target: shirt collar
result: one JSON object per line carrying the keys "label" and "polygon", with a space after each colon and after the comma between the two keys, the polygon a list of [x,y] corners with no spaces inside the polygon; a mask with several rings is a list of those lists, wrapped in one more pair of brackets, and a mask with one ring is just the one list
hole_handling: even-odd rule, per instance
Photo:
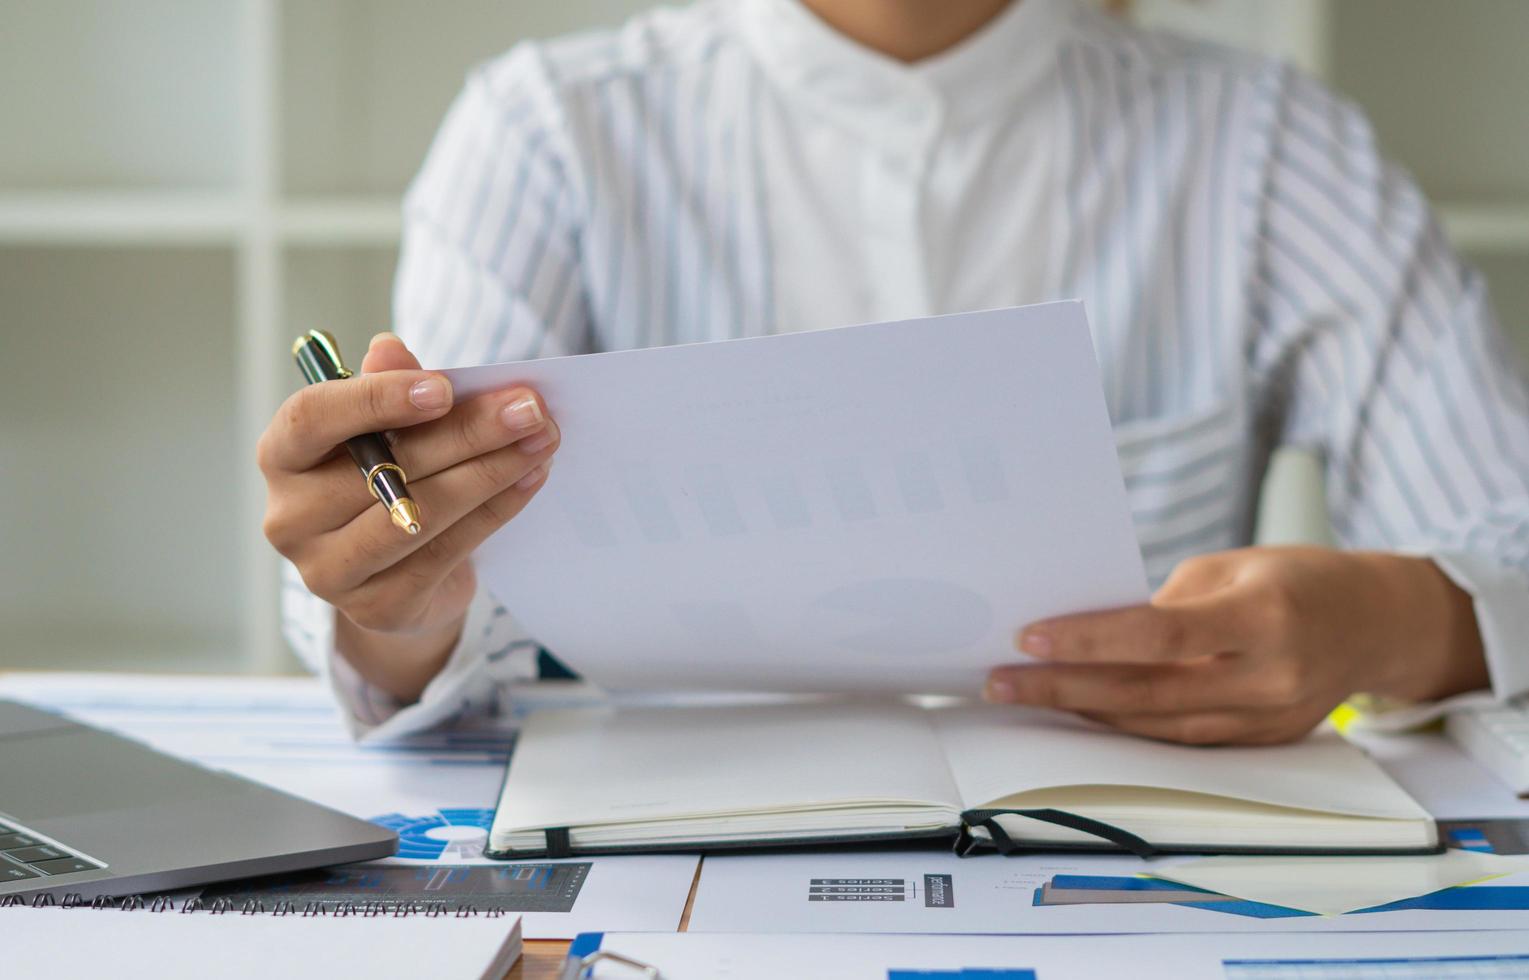
{"label": "shirt collar", "polygon": [[878,142],[904,143],[910,139],[924,140],[942,125],[959,128],[987,118],[991,122],[1003,103],[1017,99],[1053,73],[1056,50],[1069,22],[1074,0],[1016,0],[991,22],[953,48],[910,66],[863,46],[830,27],[797,0],[738,0],[738,26],[744,41],[767,76],[783,88],[808,99],[839,120]]}

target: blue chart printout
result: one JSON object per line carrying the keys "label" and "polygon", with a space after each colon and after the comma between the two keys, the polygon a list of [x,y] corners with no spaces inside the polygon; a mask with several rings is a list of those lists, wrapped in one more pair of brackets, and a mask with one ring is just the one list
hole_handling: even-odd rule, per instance
{"label": "blue chart printout", "polygon": [[688,925],[690,933],[866,933],[1025,934],[1346,932],[1436,930],[1529,930],[1529,873],[1522,872],[1330,917],[1236,898],[1151,877],[1165,863],[1109,854],[1040,854],[1001,858],[959,858],[944,850],[908,850],[711,856],[705,862]]}
{"label": "blue chart printout", "polygon": [[953,908],[955,904],[953,876],[949,874],[925,874],[918,878],[813,878],[809,881],[807,901],[812,902],[915,902],[929,908]]}
{"label": "blue chart printout", "polygon": [[[1322,918],[1315,913],[1233,898],[1190,886],[1158,879],[1132,876],[1055,875],[1036,892],[1036,906],[1121,905],[1171,904],[1224,914],[1263,919],[1306,917]],[[1500,885],[1489,883],[1458,887],[1345,913],[1347,917],[1408,910],[1499,911],[1529,912],[1529,884]]]}
{"label": "blue chart printout", "polygon": [[1032,969],[1000,968],[964,968],[952,970],[911,970],[893,969],[887,972],[887,980],[1037,980],[1037,974]]}
{"label": "blue chart printout", "polygon": [[450,854],[468,858],[481,856],[494,813],[492,808],[458,807],[445,807],[434,813],[410,815],[393,813],[371,817],[372,821],[397,832],[399,836],[398,858],[438,861]]}
{"label": "blue chart printout", "polygon": [[1522,980],[1529,975],[1529,955],[1510,954],[1494,956],[1410,957],[1405,958],[1228,960],[1223,963],[1227,980]]}
{"label": "blue chart printout", "polygon": [[400,837],[398,856],[379,862],[223,884],[203,890],[203,901],[224,900],[230,907],[323,904],[384,904],[504,910],[521,914],[526,938],[568,938],[591,926],[640,930],[677,928],[698,865],[694,856],[647,855],[579,861],[498,862],[482,856],[515,733],[507,727],[435,731],[383,742],[357,744],[345,729],[322,682],[315,678],[201,678],[92,674],[15,674],[0,678],[0,693],[139,740],[167,753],[272,786],[393,829]]}
{"label": "blue chart printout", "polygon": [[490,865],[415,865],[368,863],[246,880],[210,887],[202,892],[203,903],[222,901],[225,908],[239,909],[256,902],[272,910],[280,903],[296,911],[319,904],[332,907],[429,909],[436,906],[448,911],[572,912],[592,865],[587,861],[564,863],[521,863]]}
{"label": "blue chart printout", "polygon": [[[1137,980],[1520,980],[1529,975],[1529,936],[1523,933],[1455,931],[1451,932],[1358,933],[1293,937],[1221,934],[1052,936],[896,936],[737,934],[608,934],[580,936],[574,947],[580,957],[598,949],[654,966],[666,980],[779,980],[783,977],[832,977],[836,980],[1096,980],[1101,977]],[[595,969],[595,980],[632,980],[632,970],[614,965],[611,970]]]}

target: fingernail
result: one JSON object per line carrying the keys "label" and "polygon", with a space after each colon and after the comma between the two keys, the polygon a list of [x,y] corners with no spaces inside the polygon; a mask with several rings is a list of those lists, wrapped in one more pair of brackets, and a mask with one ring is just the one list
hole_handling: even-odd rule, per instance
{"label": "fingernail", "polygon": [[410,390],[409,396],[412,403],[421,410],[432,411],[449,406],[451,397],[450,387],[444,378],[432,377],[417,382]]}
{"label": "fingernail", "polygon": [[1015,696],[1015,688],[1011,683],[1000,680],[991,680],[986,683],[982,693],[983,700],[992,703],[1013,703]]}
{"label": "fingernail", "polygon": [[533,455],[542,451],[552,444],[558,436],[558,430],[555,423],[549,422],[544,430],[535,433],[522,440],[519,445],[522,452]]}
{"label": "fingernail", "polygon": [[1048,655],[1052,652],[1054,647],[1052,638],[1044,632],[1036,630],[1026,630],[1021,636],[1019,646],[1022,651],[1034,656],[1043,657]]}
{"label": "fingernail", "polygon": [[522,432],[529,431],[544,422],[545,418],[539,405],[533,397],[523,397],[505,406],[501,412],[503,423],[513,432]]}
{"label": "fingernail", "polygon": [[545,462],[533,468],[514,484],[515,489],[528,490],[536,486],[546,475],[550,464]]}
{"label": "fingernail", "polygon": [[389,331],[384,331],[373,335],[368,344],[368,348],[374,346],[380,341],[387,339],[391,339],[398,340],[397,335]]}

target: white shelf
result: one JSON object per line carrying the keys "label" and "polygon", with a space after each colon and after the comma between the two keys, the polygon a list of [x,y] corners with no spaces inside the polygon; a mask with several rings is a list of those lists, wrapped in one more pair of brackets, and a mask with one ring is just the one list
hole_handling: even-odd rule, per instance
{"label": "white shelf", "polygon": [[63,192],[25,192],[0,194],[0,242],[11,244],[67,245],[122,245],[145,246],[174,245],[234,245],[247,221],[248,207],[234,194],[190,191]]}
{"label": "white shelf", "polygon": [[1443,203],[1437,208],[1441,218],[1455,246],[1466,253],[1529,253],[1529,202],[1502,201],[1498,202]]}
{"label": "white shelf", "polygon": [[389,196],[350,198],[310,198],[282,205],[278,210],[277,233],[284,242],[300,246],[341,246],[390,247],[397,244],[400,233],[400,199]]}
{"label": "white shelf", "polygon": [[[92,247],[96,246],[237,245],[258,222],[251,206],[234,194],[167,191],[61,191],[0,194],[0,244]],[[273,231],[278,242],[299,246],[393,247],[400,236],[400,203],[397,197],[379,195],[374,197],[306,198],[276,205]]]}
{"label": "white shelf", "polygon": [[[95,433],[103,404],[130,451],[135,500],[159,501],[165,485],[198,488],[174,504],[198,525],[185,541],[98,520],[108,509],[67,466],[0,469],[0,488],[34,506],[33,519],[0,542],[28,559],[0,590],[0,605],[20,632],[13,654],[43,662],[63,648],[79,663],[182,664],[263,670],[290,667],[278,635],[276,557],[259,532],[265,489],[249,462],[256,439],[295,380],[285,342],[299,329],[322,324],[353,351],[387,324],[403,191],[468,68],[527,37],[545,37],[618,21],[653,0],[52,0],[9,5],[0,34],[0,132],[25,136],[0,142],[0,316],[10,346],[41,336],[88,370],[75,385],[22,385],[5,402],[5,437],[39,456],[58,453]],[[1529,23],[1529,6],[1474,0],[1443,6],[1424,0],[1135,0],[1144,19],[1282,56],[1335,83],[1366,107],[1386,148],[1430,188],[1452,238],[1489,280],[1504,322],[1529,347],[1529,133],[1516,100],[1524,75],[1515,45]],[[159,373],[163,350],[180,344],[204,359],[189,377]],[[76,610],[47,603],[66,594],[103,620],[59,639]],[[174,432],[175,453],[150,459],[142,433]],[[218,464],[182,467],[176,452]]]}

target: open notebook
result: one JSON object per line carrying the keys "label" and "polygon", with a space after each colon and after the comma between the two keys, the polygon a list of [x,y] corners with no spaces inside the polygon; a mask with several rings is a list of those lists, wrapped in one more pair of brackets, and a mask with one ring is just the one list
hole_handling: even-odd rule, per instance
{"label": "open notebook", "polygon": [[490,856],[510,857],[838,843],[908,838],[949,838],[964,852],[982,848],[1121,848],[1139,853],[1424,853],[1439,849],[1432,818],[1360,750],[1328,732],[1287,747],[1193,749],[1123,736],[1061,714],[984,706],[925,708],[907,702],[819,701],[716,707],[596,708],[536,713],[529,718],[519,738],[490,835]]}

